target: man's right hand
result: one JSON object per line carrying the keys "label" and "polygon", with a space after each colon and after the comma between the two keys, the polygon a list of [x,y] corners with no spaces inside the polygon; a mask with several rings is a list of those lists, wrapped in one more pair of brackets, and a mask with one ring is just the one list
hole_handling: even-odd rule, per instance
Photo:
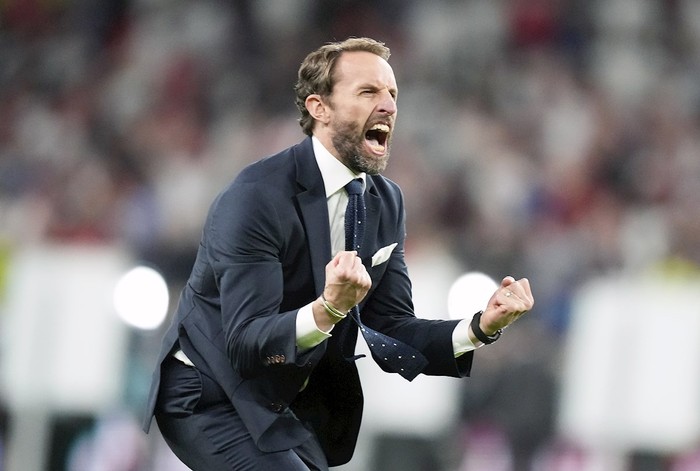
{"label": "man's right hand", "polygon": [[[371,287],[372,282],[368,272],[355,251],[341,251],[326,266],[326,283],[322,295],[329,304],[342,313],[346,313],[353,307],[362,301]],[[313,309],[316,322],[320,330],[329,330],[331,326],[341,320],[328,315],[323,305],[322,299],[320,297],[314,304]]]}
{"label": "man's right hand", "polygon": [[343,312],[347,312],[364,298],[371,287],[371,279],[365,267],[355,251],[344,251],[339,253],[326,265],[326,282],[323,294],[326,300],[339,310]]}

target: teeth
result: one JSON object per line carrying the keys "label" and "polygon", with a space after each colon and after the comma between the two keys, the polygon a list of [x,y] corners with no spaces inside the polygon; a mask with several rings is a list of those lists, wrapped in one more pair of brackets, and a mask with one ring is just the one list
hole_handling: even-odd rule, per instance
{"label": "teeth", "polygon": [[382,124],[377,124],[373,126],[372,126],[371,130],[375,131],[379,131],[387,133],[391,132],[390,131],[390,129],[388,125]]}

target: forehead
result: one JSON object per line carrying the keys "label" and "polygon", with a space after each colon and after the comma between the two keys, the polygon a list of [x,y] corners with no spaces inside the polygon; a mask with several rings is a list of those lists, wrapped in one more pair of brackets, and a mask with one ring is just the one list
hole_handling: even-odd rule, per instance
{"label": "forehead", "polygon": [[387,61],[380,57],[372,53],[363,51],[352,51],[350,52],[343,52],[338,59],[334,73],[335,77],[335,85],[348,87],[359,86],[366,84],[371,84],[396,89],[396,82],[393,70]]}

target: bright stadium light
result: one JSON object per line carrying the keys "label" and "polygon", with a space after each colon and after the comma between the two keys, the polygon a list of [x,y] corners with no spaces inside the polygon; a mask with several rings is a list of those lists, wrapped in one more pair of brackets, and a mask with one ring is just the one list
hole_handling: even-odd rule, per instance
{"label": "bright stadium light", "polygon": [[499,285],[489,276],[480,272],[469,272],[458,277],[452,285],[448,293],[447,305],[449,317],[453,319],[461,319],[473,316],[473,314],[486,308],[488,301]]}
{"label": "bright stadium light", "polygon": [[127,324],[133,327],[144,330],[151,330],[159,327],[166,318],[169,302],[169,292],[164,278],[154,269],[144,266],[138,266],[129,271],[120,278],[115,288],[113,300],[115,309],[120,318]]}

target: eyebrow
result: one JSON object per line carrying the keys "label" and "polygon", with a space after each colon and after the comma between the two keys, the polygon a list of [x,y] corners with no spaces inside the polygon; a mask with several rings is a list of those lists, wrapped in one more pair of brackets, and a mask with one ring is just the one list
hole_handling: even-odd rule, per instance
{"label": "eyebrow", "polygon": [[398,90],[397,87],[382,86],[376,85],[377,84],[367,82],[367,83],[360,84],[357,88],[359,90],[367,89],[376,90],[380,90],[386,88],[395,98],[398,94]]}

